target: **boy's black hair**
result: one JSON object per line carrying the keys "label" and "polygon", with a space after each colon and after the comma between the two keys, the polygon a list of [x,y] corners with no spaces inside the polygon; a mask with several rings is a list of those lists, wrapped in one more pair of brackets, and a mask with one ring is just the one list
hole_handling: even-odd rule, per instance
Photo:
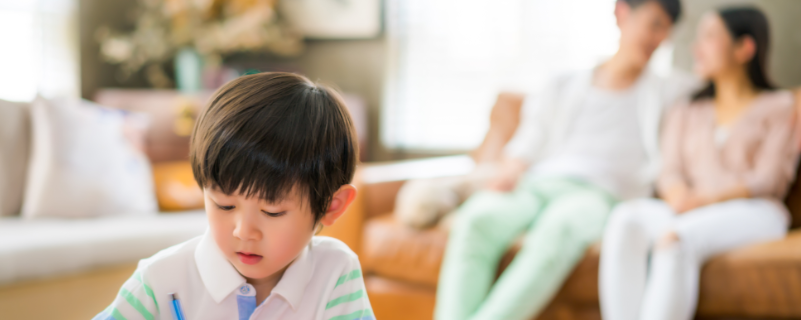
{"label": "boy's black hair", "polygon": [[628,4],[632,8],[636,8],[643,4],[647,3],[651,1],[657,2],[665,11],[670,17],[672,22],[675,23],[680,18],[681,14],[681,5],[680,0],[618,0],[623,1]]}
{"label": "boy's black hair", "polygon": [[239,193],[246,196],[257,196],[269,202],[276,202],[291,192],[297,192],[310,206],[316,224],[326,212],[334,193],[342,186],[351,182],[357,161],[357,147],[353,123],[342,99],[334,90],[312,82],[302,76],[289,73],[269,72],[243,76],[228,83],[217,91],[195,125],[191,139],[190,159],[195,179],[202,188],[215,188],[226,194]]}

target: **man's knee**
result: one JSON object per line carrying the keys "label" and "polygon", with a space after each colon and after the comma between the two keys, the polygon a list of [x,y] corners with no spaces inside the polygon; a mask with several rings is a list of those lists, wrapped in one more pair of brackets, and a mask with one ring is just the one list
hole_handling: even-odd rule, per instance
{"label": "man's knee", "polygon": [[489,191],[480,191],[468,198],[460,207],[457,212],[461,216],[479,216],[488,214],[497,209],[500,204],[510,201],[509,195],[501,193]]}
{"label": "man's knee", "polygon": [[602,195],[596,193],[586,192],[558,199],[550,204],[547,210],[550,211],[548,219],[553,223],[568,226],[590,222],[603,223],[608,215],[612,208],[611,201]]}
{"label": "man's knee", "polygon": [[568,201],[563,201],[557,204],[552,204],[547,210],[546,214],[537,222],[532,231],[547,233],[554,237],[586,243],[591,243],[601,237],[609,209],[610,210],[608,202],[587,197],[582,200],[590,200],[582,203],[578,196]]}
{"label": "man's knee", "polygon": [[454,217],[453,231],[460,231],[473,232],[482,228],[486,228],[494,225],[495,219],[499,218],[498,205],[493,205],[491,199],[481,199],[483,200],[469,203],[458,211],[456,217]]}

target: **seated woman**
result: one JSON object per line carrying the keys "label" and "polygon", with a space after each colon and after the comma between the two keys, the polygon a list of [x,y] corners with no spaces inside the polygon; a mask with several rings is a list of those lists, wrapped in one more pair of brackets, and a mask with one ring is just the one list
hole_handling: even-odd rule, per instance
{"label": "seated woman", "polygon": [[690,102],[676,106],[666,120],[662,143],[664,167],[657,186],[661,199],[640,199],[623,203],[616,207],[605,232],[600,263],[600,296],[603,318],[610,320],[657,319],[691,319],[695,310],[698,294],[699,273],[702,265],[711,256],[749,244],[782,238],[788,227],[789,215],[782,201],[795,174],[798,151],[793,94],[775,90],[765,75],[769,33],[767,20],[759,10],[751,8],[733,8],[707,14],[700,23],[694,49],[696,74],[710,80],[709,86],[696,94]]}

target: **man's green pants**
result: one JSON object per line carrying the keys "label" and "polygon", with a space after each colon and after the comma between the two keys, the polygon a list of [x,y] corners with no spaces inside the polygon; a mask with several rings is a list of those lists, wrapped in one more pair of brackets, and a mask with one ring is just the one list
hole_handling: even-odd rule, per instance
{"label": "man's green pants", "polygon": [[[483,191],[472,196],[458,210],[450,233],[438,284],[435,320],[503,320],[530,319],[540,311],[556,292],[590,245],[601,237],[606,218],[616,200],[600,188],[574,179],[536,177],[522,181],[514,191],[507,193]],[[493,285],[500,258],[521,234],[525,234],[523,246],[510,265]]]}

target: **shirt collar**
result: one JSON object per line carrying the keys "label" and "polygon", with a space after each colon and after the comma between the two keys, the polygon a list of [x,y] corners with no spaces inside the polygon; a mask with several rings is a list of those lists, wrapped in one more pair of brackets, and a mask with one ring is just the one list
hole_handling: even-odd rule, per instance
{"label": "shirt collar", "polygon": [[272,292],[274,294],[280,295],[289,303],[293,310],[296,310],[300,303],[306,286],[314,273],[314,264],[313,257],[311,253],[312,240],[301,252],[285,271],[282,277],[276,285]]}
{"label": "shirt collar", "polygon": [[219,303],[235,290],[245,283],[246,281],[226,258],[219,248],[208,230],[203,236],[195,251],[195,259],[201,280],[215,302]]}
{"label": "shirt collar", "polygon": [[[225,257],[208,230],[202,238],[195,251],[195,260],[202,282],[214,300],[219,303],[247,281]],[[294,310],[298,307],[304,291],[314,272],[314,262],[310,251],[313,240],[308,244],[285,271],[282,277],[270,293],[282,296]]]}

